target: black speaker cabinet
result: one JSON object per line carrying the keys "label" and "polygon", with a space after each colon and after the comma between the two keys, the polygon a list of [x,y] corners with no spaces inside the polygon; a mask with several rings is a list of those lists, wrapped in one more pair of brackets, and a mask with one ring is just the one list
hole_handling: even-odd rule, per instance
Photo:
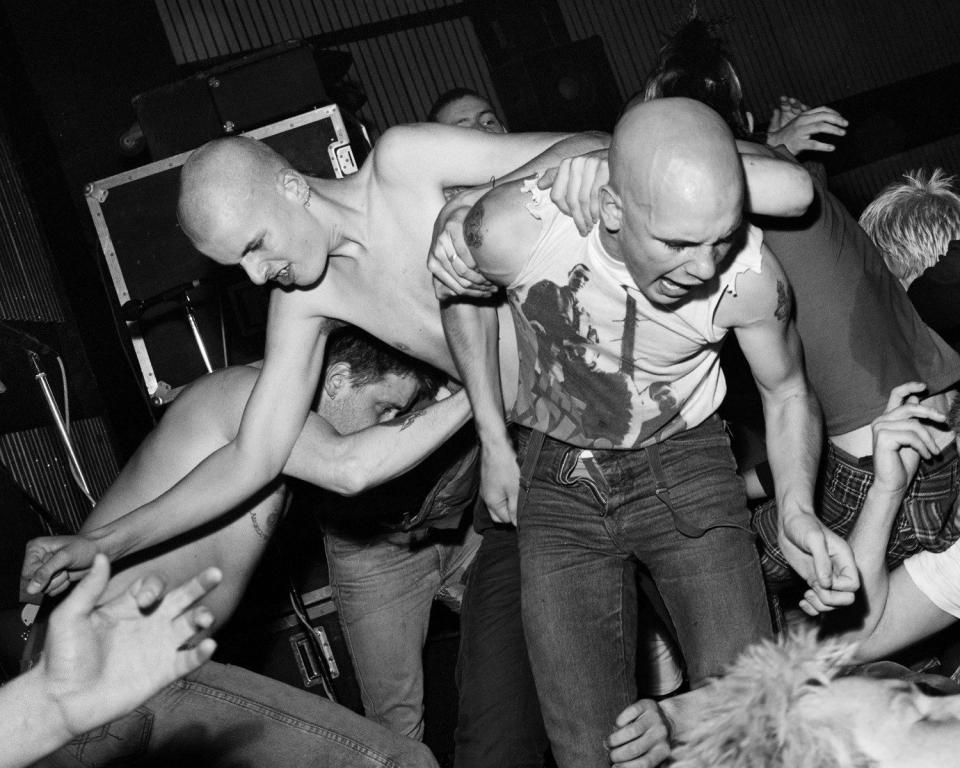
{"label": "black speaker cabinet", "polygon": [[251,130],[326,104],[330,102],[311,46],[293,43],[269,48],[197,74],[192,77],[140,94],[132,100],[152,158],[158,160],[181,153],[219,136]]}
{"label": "black speaker cabinet", "polygon": [[552,48],[525,53],[493,69],[491,73],[508,125],[512,131],[544,130],[565,131],[593,130],[611,131],[620,111],[622,99],[615,81],[600,37],[594,37]]}
{"label": "black speaker cabinet", "polygon": [[[128,336],[144,388],[156,406],[169,401],[179,388],[206,372],[206,361],[214,368],[260,360],[263,350],[268,286],[255,287],[239,267],[222,268],[196,251],[178,227],[175,210],[181,169],[189,151],[139,168],[88,184],[85,193],[104,256],[111,286],[117,298],[117,321]],[[295,167],[310,175],[336,179],[355,173],[369,150],[369,141],[360,123],[331,104],[244,134],[271,145]]]}

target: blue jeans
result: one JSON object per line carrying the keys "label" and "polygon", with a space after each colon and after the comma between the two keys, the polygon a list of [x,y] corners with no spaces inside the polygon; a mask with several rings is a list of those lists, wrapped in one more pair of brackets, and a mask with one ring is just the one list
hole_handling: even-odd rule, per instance
{"label": "blue jeans", "polygon": [[457,667],[459,699],[458,721],[455,733],[455,768],[542,768],[547,749],[547,738],[523,634],[520,591],[520,567],[516,529],[511,526],[490,526],[483,529],[483,540],[475,561],[469,572],[461,615],[461,636]]}
{"label": "blue jeans", "polygon": [[466,518],[459,530],[422,529],[363,537],[327,529],[324,539],[331,585],[346,643],[352,658],[366,716],[397,733],[420,740],[423,734],[423,648],[426,640],[432,603],[436,598],[458,609],[464,588],[464,575],[480,544],[480,539]]}
{"label": "blue jeans", "polygon": [[194,673],[170,685],[127,716],[80,737],[36,765],[46,768],[87,768],[117,764],[150,766],[211,767],[288,768],[292,766],[310,766],[314,768],[438,768],[435,759],[424,745],[402,737],[326,699],[238,667],[209,662]]}
{"label": "blue jeans", "polygon": [[632,451],[596,450],[591,454],[546,437],[538,452],[539,435],[533,432],[522,456],[523,470],[519,524],[524,628],[533,671],[554,756],[560,768],[609,768],[604,739],[613,729],[615,716],[637,698],[638,568],[647,569],[661,595],[674,628],[692,687],[721,672],[748,644],[771,635],[770,617],[742,484],[721,421],[717,417],[652,447]]}

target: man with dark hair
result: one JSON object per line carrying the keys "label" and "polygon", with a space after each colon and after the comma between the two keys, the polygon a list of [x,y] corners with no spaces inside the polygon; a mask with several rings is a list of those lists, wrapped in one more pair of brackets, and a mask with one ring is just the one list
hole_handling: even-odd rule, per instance
{"label": "man with dark hair", "polygon": [[491,133],[506,133],[506,127],[497,115],[490,102],[474,90],[464,87],[456,87],[445,92],[436,99],[427,117],[427,121],[485,131]]}
{"label": "man with dark hair", "polygon": [[[101,760],[124,753],[142,730],[149,742],[148,758],[171,754],[175,748],[194,758],[216,748],[217,758],[266,766],[295,764],[337,767],[361,765],[371,751],[398,759],[402,765],[434,766],[428,750],[321,698],[240,669],[211,663],[110,728],[110,739],[88,740],[84,753]],[[287,474],[342,493],[354,494],[404,473],[423,459],[467,421],[470,409],[462,392],[419,411],[407,413],[425,385],[428,391],[436,388],[436,375],[423,364],[403,356],[356,329],[344,329],[332,335],[316,412],[311,414],[283,471]],[[66,546],[93,548],[88,532],[125,526],[125,511],[167,489],[235,433],[258,371],[242,366],[217,371],[193,382],[176,399],[84,523],[79,536],[38,538],[28,544],[24,566],[25,579],[35,572],[36,565]],[[175,580],[195,562],[215,564],[224,573],[223,582],[206,602],[216,619],[207,629],[212,632],[229,619],[241,597],[282,511],[285,491],[279,481],[198,533],[173,540],[118,568],[100,600],[109,601],[150,572]],[[59,594],[82,570],[60,571],[46,591]],[[257,734],[253,741],[228,735],[246,729]]]}

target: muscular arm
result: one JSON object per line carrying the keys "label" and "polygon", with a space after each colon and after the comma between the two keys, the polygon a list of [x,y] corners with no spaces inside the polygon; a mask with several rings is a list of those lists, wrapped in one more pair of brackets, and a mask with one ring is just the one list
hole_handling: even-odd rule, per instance
{"label": "muscular arm", "polygon": [[[469,396],[481,445],[481,492],[493,518],[501,522],[516,522],[516,498],[519,474],[504,420],[504,406],[500,386],[498,322],[495,305],[485,301],[457,298],[441,304],[441,316],[446,337],[462,380]],[[523,208],[522,184],[515,182],[491,189],[471,207],[463,222],[461,247],[468,247],[480,272],[494,284],[508,286],[523,267],[539,232],[540,224]]]}
{"label": "muscular arm", "polygon": [[800,341],[792,322],[790,288],[779,264],[764,246],[761,273],[747,272],[738,278],[736,295],[725,296],[718,310],[717,323],[734,330],[757,383],[761,395],[766,425],[767,451],[775,486],[781,545],[790,564],[811,584],[817,583],[835,604],[851,602],[858,583],[855,566],[848,545],[819,522],[814,513],[813,495],[822,438],[822,426],[819,406],[807,383],[803,367]]}

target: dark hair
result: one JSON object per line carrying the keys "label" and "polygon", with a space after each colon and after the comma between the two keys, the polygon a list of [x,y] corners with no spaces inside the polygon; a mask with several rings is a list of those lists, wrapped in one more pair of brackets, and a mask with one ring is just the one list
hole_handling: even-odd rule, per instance
{"label": "dark hair", "polygon": [[439,122],[438,117],[439,112],[448,105],[465,97],[470,96],[487,101],[482,95],[470,88],[458,86],[443,92],[434,102],[426,118],[427,122]]}
{"label": "dark hair", "polygon": [[325,362],[328,367],[338,362],[350,364],[350,381],[353,386],[360,387],[378,382],[388,375],[410,376],[416,379],[419,385],[421,397],[429,398],[434,396],[446,377],[430,365],[414,359],[356,327],[348,325],[333,332],[328,342]]}
{"label": "dark hair", "polygon": [[713,34],[719,22],[707,22],[693,15],[667,41],[660,49],[656,66],[646,79],[644,90],[644,100],[662,97],[687,97],[701,102],[717,111],[731,128],[737,138],[746,139],[751,138],[743,98],[741,83],[732,62],[732,58],[721,39]]}

